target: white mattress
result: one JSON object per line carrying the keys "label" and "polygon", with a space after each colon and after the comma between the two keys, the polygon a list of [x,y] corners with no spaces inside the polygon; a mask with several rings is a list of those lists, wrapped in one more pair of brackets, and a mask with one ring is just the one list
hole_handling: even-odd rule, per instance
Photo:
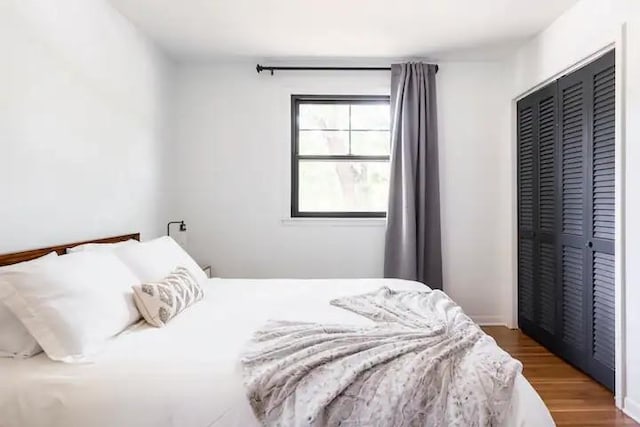
{"label": "white mattress", "polygon": [[[325,322],[369,322],[361,317],[328,304],[334,297],[372,291],[384,285],[397,289],[425,289],[415,282],[377,279],[349,280],[270,280],[212,279],[207,286],[205,299],[180,315],[161,330],[142,324],[136,325],[112,340],[103,353],[92,364],[72,365],[52,362],[44,354],[25,360],[0,359],[0,427],[48,426],[141,427],[188,426],[253,427],[259,425],[252,413],[245,396],[237,360],[239,353],[253,331],[269,318]],[[524,377],[518,376],[513,403],[507,421],[507,426],[550,426],[554,424],[545,405]]]}

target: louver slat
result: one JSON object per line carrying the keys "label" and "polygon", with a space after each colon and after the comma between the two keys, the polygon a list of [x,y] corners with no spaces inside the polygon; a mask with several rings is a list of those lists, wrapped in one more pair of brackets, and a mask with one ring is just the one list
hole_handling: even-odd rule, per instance
{"label": "louver slat", "polygon": [[562,90],[561,95],[561,110],[562,130],[561,139],[562,161],[562,229],[564,233],[575,235],[582,235],[584,222],[583,213],[584,194],[583,183],[583,116],[583,85],[581,81]]}
{"label": "louver slat", "polygon": [[615,102],[614,67],[611,66],[594,75],[593,80],[594,87],[593,134],[593,232],[594,238],[613,240],[615,233],[615,195],[614,191],[615,175]]}
{"label": "louver slat", "polygon": [[583,299],[582,295],[583,283],[583,255],[580,249],[564,246],[562,256],[562,286],[563,302],[562,306],[563,324],[562,338],[564,342],[579,350],[584,349],[584,338]]}
{"label": "louver slat", "polygon": [[556,129],[555,122],[556,118],[555,103],[554,97],[550,96],[543,100],[538,104],[539,112],[539,123],[538,127],[539,139],[539,227],[541,231],[554,232],[555,214],[555,149]]}
{"label": "louver slat", "polygon": [[518,254],[519,261],[518,278],[519,288],[518,303],[520,315],[530,321],[534,320],[534,286],[533,263],[533,241],[521,239],[519,243]]}
{"label": "louver slat", "polygon": [[534,181],[534,177],[533,126],[533,111],[530,106],[519,111],[519,195],[519,223],[522,228],[533,229],[533,208],[534,196],[533,192]]}
{"label": "louver slat", "polygon": [[614,303],[615,299],[614,280],[614,256],[609,254],[594,252],[593,279],[593,357],[600,362],[612,370],[615,365],[615,349],[614,342],[615,332],[615,307]]}
{"label": "louver slat", "polygon": [[554,334],[555,330],[555,255],[554,246],[550,244],[542,243],[540,245],[539,263],[540,267],[539,279],[540,315],[540,326],[550,334]]}

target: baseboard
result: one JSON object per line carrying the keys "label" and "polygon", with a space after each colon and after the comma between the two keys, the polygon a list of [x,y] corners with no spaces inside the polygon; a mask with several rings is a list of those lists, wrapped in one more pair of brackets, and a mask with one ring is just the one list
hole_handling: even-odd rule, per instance
{"label": "baseboard", "polygon": [[627,396],[624,400],[623,412],[627,415],[635,420],[635,421],[640,422],[640,404],[633,400],[628,397]]}
{"label": "baseboard", "polygon": [[504,319],[500,316],[489,316],[483,315],[473,316],[472,314],[471,318],[478,324],[482,326],[505,326],[506,328],[506,323]]}

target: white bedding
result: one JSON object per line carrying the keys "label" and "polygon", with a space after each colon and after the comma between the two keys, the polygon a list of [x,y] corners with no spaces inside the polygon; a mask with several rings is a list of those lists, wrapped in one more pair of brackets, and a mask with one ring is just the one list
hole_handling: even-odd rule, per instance
{"label": "white bedding", "polygon": [[[238,363],[238,355],[251,334],[268,319],[297,320],[317,322],[363,323],[369,320],[328,304],[332,298],[373,291],[384,285],[394,289],[423,289],[422,285],[412,282],[376,279],[348,280],[268,280],[212,279],[205,286],[206,298],[177,317],[164,328],[156,329],[144,324],[135,325],[111,341],[107,349],[91,364],[71,365],[49,361],[44,354],[26,360],[0,359],[0,427],[49,426],[144,427],[185,426],[254,427],[259,425],[252,413],[246,398]],[[523,376],[516,379],[516,389],[506,426],[554,426],[549,412],[538,395]]]}

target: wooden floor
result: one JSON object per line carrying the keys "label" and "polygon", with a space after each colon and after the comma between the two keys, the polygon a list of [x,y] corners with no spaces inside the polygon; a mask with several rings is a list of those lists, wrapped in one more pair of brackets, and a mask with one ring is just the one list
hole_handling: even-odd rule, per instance
{"label": "wooden floor", "polygon": [[536,390],[550,410],[558,426],[639,426],[632,419],[626,416],[615,407],[612,393],[553,354],[527,336],[517,330],[511,330],[504,327],[483,327],[485,331],[494,338],[501,347],[523,363],[524,369],[523,374]]}

